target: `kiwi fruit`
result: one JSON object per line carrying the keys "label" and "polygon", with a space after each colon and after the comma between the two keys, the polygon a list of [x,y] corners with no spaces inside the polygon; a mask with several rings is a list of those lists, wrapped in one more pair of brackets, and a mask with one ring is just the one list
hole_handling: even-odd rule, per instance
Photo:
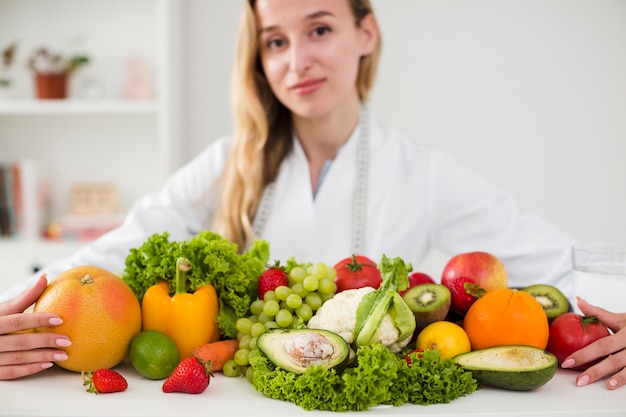
{"label": "kiwi fruit", "polygon": [[416,321],[416,328],[425,328],[428,324],[445,319],[449,311],[451,303],[451,294],[448,288],[441,284],[434,284],[428,283],[414,286],[406,291],[403,296],[404,301],[414,314]]}
{"label": "kiwi fruit", "polygon": [[570,311],[570,304],[567,298],[558,288],[548,284],[534,284],[521,289],[534,297],[542,306],[550,322],[560,315]]}

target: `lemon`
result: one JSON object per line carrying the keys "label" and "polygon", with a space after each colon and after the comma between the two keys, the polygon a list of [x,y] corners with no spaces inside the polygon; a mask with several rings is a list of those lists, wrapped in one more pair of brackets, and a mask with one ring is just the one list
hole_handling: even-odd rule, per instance
{"label": "lemon", "polygon": [[166,334],[162,332],[154,330],[144,330],[134,337],[129,348],[129,355],[131,363],[138,373],[147,378],[156,380],[167,378],[173,371],[180,361],[180,357],[178,349],[172,338]]}
{"label": "lemon", "polygon": [[416,342],[416,349],[429,350],[439,350],[441,358],[445,360],[450,359],[455,356],[462,353],[467,353],[472,349],[468,335],[462,327],[452,322],[446,321],[438,321],[430,324],[423,329],[418,335]]}

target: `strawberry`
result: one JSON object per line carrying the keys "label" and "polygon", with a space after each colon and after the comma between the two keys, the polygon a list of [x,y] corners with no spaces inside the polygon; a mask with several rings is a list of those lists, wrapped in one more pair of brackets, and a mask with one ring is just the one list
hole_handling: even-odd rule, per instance
{"label": "strawberry", "polygon": [[88,386],[87,392],[98,394],[99,393],[108,393],[121,392],[126,390],[128,386],[126,379],[122,375],[115,371],[110,369],[100,369],[93,372],[82,372],[84,386]]}
{"label": "strawberry", "polygon": [[475,283],[474,279],[464,276],[459,276],[448,283],[448,288],[451,293],[451,305],[450,310],[457,315],[464,316],[467,311],[473,303],[485,293],[485,290]]}
{"label": "strawberry", "polygon": [[167,378],[163,384],[162,389],[165,393],[177,392],[193,394],[203,393],[208,386],[212,375],[210,368],[210,364],[192,356],[184,359],[180,362],[171,375]]}
{"label": "strawberry", "polygon": [[282,286],[289,286],[289,281],[288,276],[284,269],[277,264],[266,269],[261,275],[258,280],[258,295],[259,299],[263,300],[264,296],[267,291],[274,291],[277,287]]}

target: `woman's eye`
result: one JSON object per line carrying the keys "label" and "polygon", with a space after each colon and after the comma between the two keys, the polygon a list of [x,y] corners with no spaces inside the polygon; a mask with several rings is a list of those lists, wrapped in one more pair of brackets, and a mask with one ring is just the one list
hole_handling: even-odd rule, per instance
{"label": "woman's eye", "polygon": [[284,41],[283,40],[278,38],[273,38],[275,39],[269,39],[269,40],[265,42],[265,47],[269,49],[275,49],[280,47],[284,45]]}
{"label": "woman's eye", "polygon": [[314,36],[322,36],[331,31],[330,27],[326,26],[321,26],[314,28],[313,33]]}

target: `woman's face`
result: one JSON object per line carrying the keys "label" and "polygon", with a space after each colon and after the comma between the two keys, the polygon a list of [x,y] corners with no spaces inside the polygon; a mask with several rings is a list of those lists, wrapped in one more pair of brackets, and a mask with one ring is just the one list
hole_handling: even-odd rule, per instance
{"label": "woman's face", "polygon": [[361,56],[371,53],[376,43],[376,25],[372,15],[363,20],[360,28],[356,27],[355,20],[347,0],[258,0],[255,5],[260,31],[259,35],[260,53],[263,69],[271,88],[279,100],[296,115],[306,118],[321,117],[341,106],[359,100],[355,84]]}

